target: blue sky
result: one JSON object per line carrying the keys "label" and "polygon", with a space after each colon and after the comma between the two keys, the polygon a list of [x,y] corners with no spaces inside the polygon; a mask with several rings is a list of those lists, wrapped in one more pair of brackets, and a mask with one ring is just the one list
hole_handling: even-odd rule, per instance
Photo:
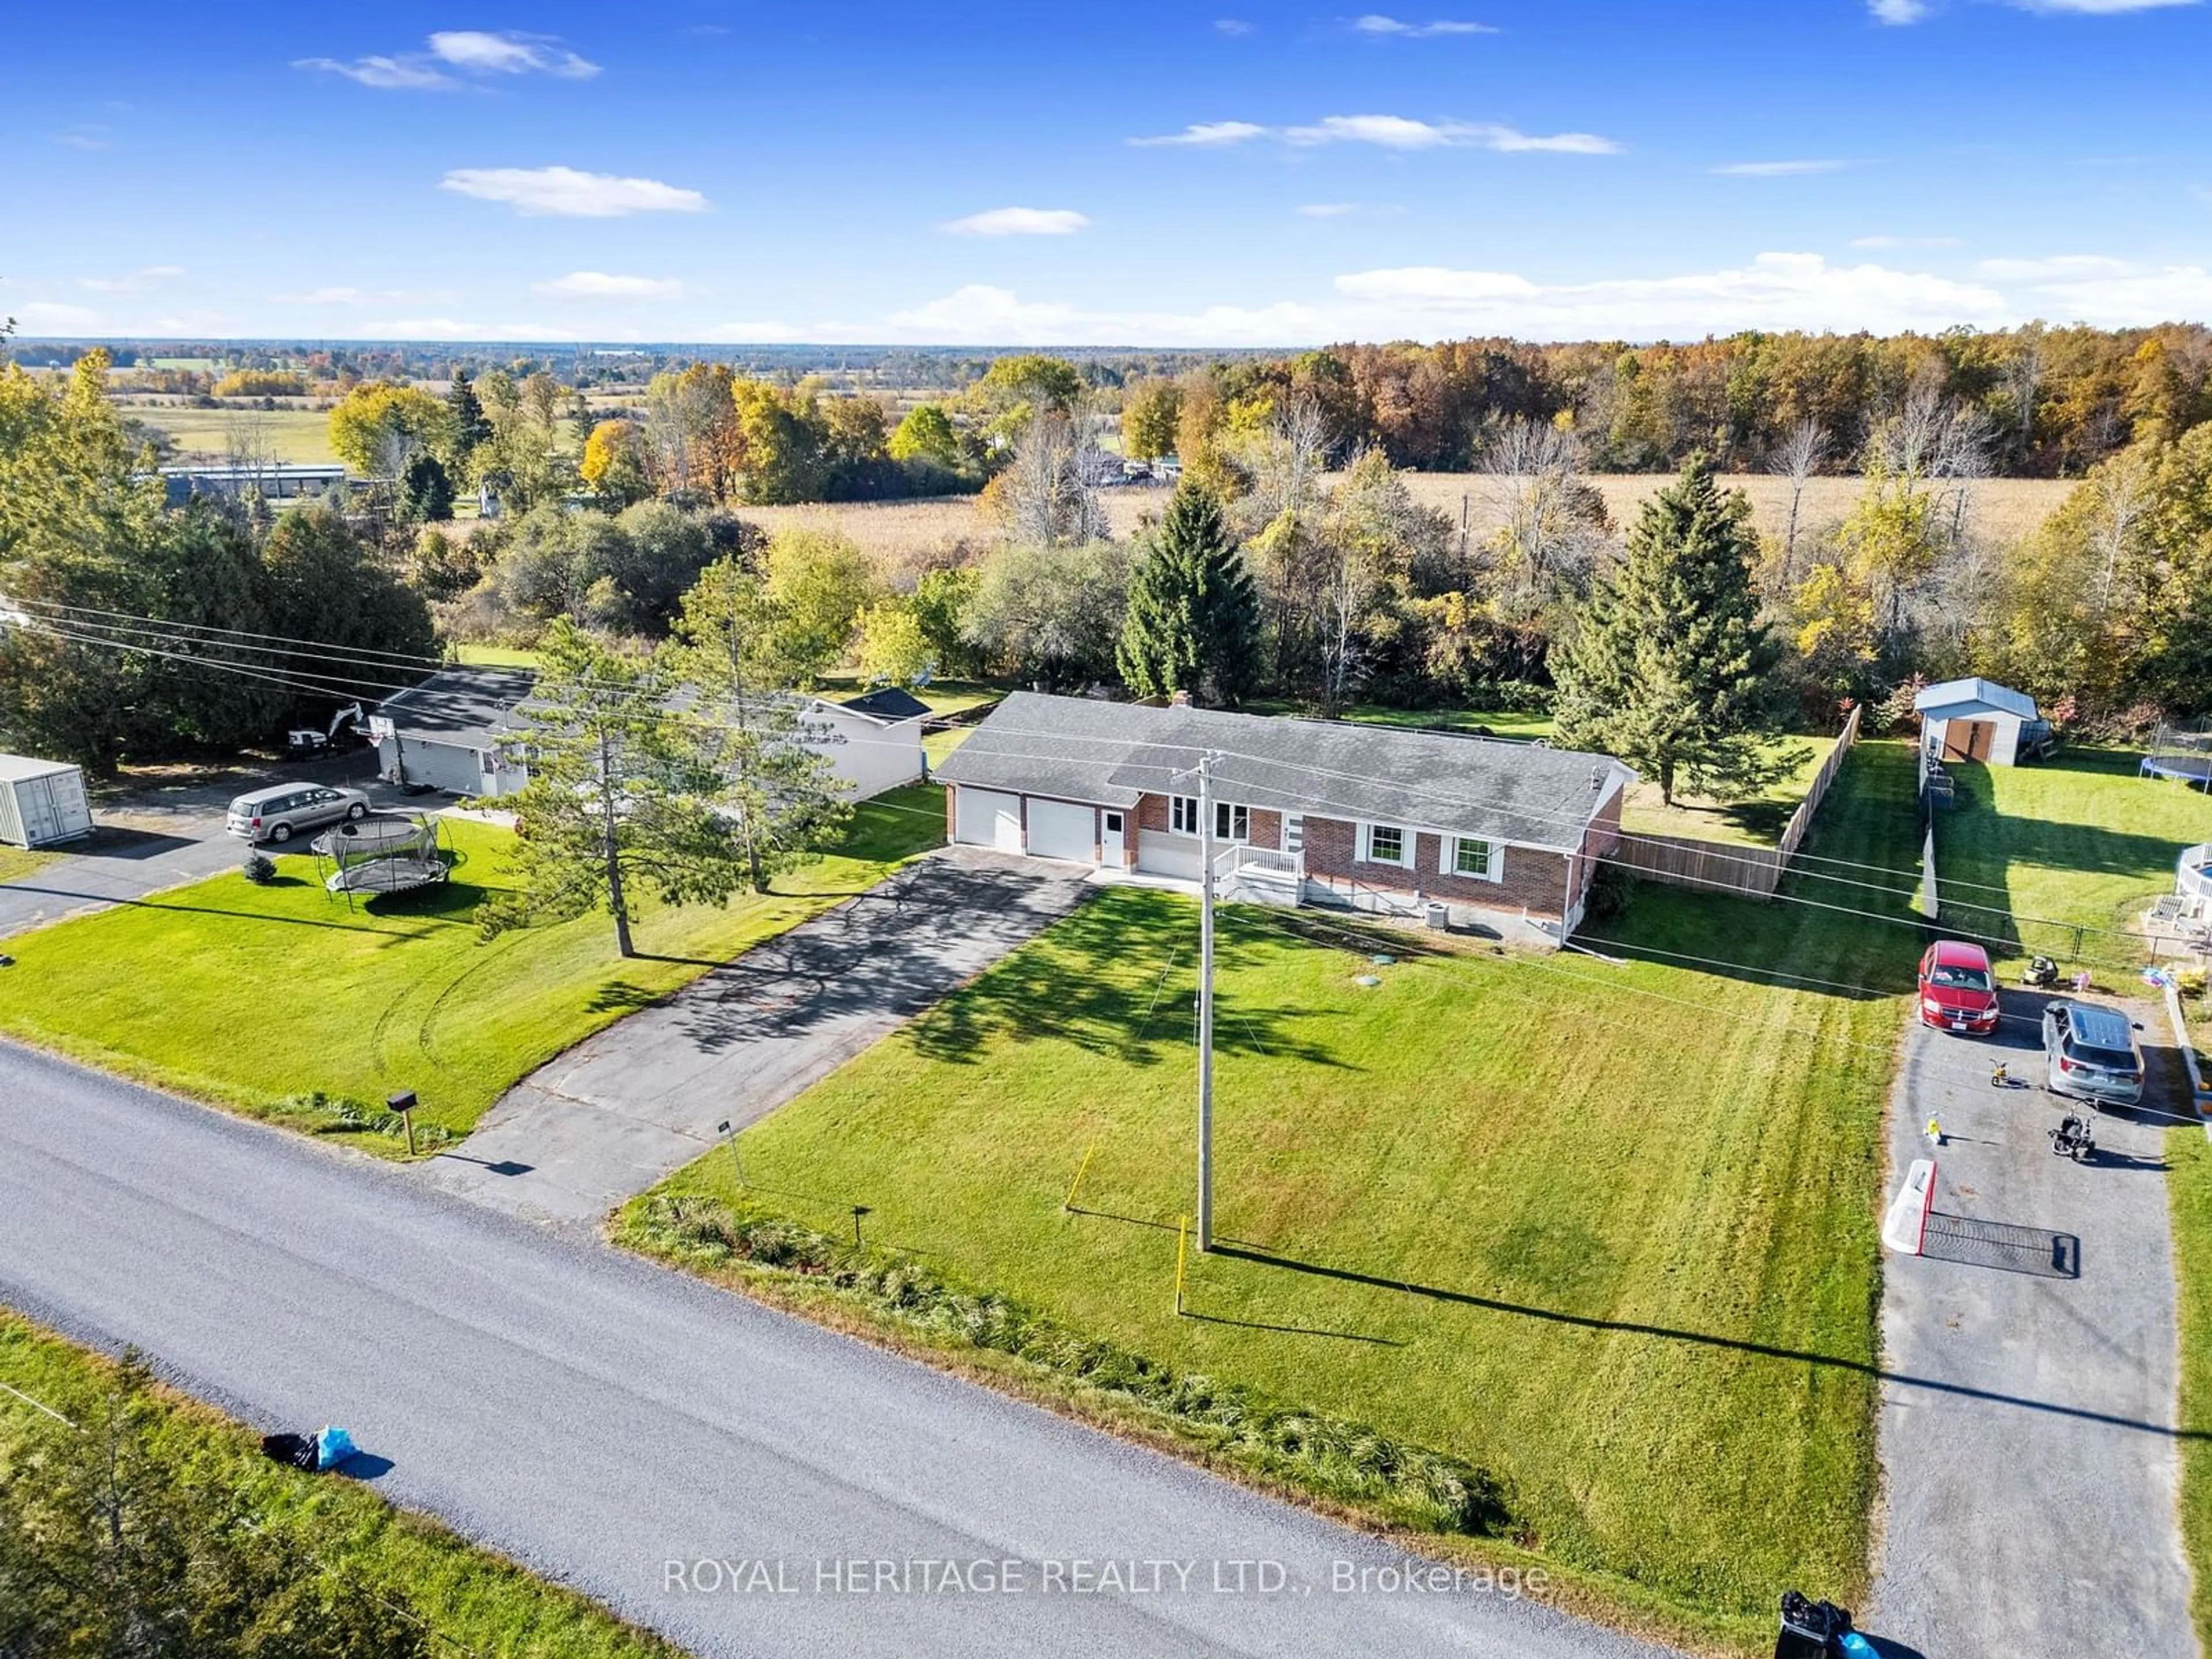
{"label": "blue sky", "polygon": [[118,1],[28,9],[12,24],[0,143],[9,183],[0,241],[0,304],[33,335],[1291,345],[1354,337],[1688,337],[1742,327],[1923,328],[2080,319],[2107,325],[2212,317],[2212,161],[2196,81],[2212,52],[2212,9],[2191,0],[1490,0],[1362,12],[1273,4],[660,4],[591,7],[520,0],[489,16],[447,3],[319,9],[252,0],[192,9]]}

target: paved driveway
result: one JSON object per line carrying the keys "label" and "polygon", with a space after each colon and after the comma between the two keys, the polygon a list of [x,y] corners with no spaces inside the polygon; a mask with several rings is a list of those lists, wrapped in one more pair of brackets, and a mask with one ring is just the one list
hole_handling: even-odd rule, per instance
{"label": "paved driveway", "polygon": [[276,763],[191,775],[103,799],[94,808],[95,835],[60,850],[60,856],[16,882],[0,884],[0,939],[79,911],[140,900],[151,893],[234,870],[242,863],[246,848],[224,831],[225,808],[236,794],[280,779],[351,785],[367,789],[377,805],[437,805],[435,800],[408,799],[374,781],[373,753],[363,751],[310,763]]}
{"label": "paved driveway", "polygon": [[[138,1343],[165,1376],[267,1430],[340,1421],[354,1431],[380,1488],[714,1659],[981,1659],[982,1655],[1199,1659],[1230,1655],[1334,1659],[1454,1655],[1485,1659],[1638,1659],[1656,1650],[1474,1587],[1394,1589],[1407,1559],[1387,1544],[1229,1485],[1202,1472],[669,1271],[424,1189],[407,1174],[0,1043],[0,1300],[104,1346]],[[667,1562],[766,1561],[769,1577],[715,1589],[708,1574],[669,1581]],[[950,1589],[941,1568],[1010,1562],[1009,1590]]]}
{"label": "paved driveway", "polygon": [[[1973,1041],[1913,1026],[1891,1107],[1891,1194],[1911,1159],[1929,1154],[1920,1131],[1933,1115],[1947,1132],[1926,1256],[1886,1258],[1883,1328],[1886,1368],[1879,1425],[1888,1504],[1867,1627],[1927,1652],[2057,1659],[2094,1654],[2195,1659],[2187,1572],[2178,1528],[2176,1299],[2161,1145],[2178,1067],[2159,1026],[2137,1007],[2153,1079],[2146,1109],[2094,1117],[2100,1156],[2085,1167],[2052,1155],[2045,1133],[2069,1109],[2041,1090],[2040,997],[2007,990],[1999,1037]],[[1988,1073],[1998,1057],[2027,1085],[1996,1089]]]}
{"label": "paved driveway", "polygon": [[879,885],[699,979],[666,1000],[629,1016],[550,1061],[496,1103],[465,1144],[416,1168],[423,1181],[534,1220],[586,1224],[715,1143],[719,1121],[742,1127],[783,1103],[1073,908],[1083,890],[1084,869],[966,848],[948,848],[918,861]]}

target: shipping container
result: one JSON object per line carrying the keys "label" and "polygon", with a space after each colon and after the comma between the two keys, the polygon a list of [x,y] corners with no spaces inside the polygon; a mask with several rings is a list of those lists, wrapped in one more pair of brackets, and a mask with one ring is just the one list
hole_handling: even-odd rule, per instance
{"label": "shipping container", "polygon": [[0,755],[0,842],[32,849],[89,836],[94,826],[82,769],[75,765],[26,757]]}

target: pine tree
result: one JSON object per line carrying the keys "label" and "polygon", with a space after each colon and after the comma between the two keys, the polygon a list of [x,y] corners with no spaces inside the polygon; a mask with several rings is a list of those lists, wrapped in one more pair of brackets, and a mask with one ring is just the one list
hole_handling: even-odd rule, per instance
{"label": "pine tree", "polygon": [[1230,535],[1218,500],[1212,491],[1188,482],[1178,487],[1144,558],[1133,574],[1116,659],[1126,683],[1141,696],[1187,692],[1206,701],[1234,704],[1249,687],[1255,670],[1260,619],[1257,590],[1240,550]]}
{"label": "pine tree", "polygon": [[1754,793],[1788,770],[1795,757],[1765,756],[1760,738],[1775,732],[1773,672],[1779,652],[1759,619],[1752,573],[1758,548],[1743,493],[1718,489],[1709,459],[1693,456],[1675,483],[1648,502],[1629,538],[1626,559],[1595,588],[1559,669],[1559,735],[1563,741],[1612,753],[1657,780],[1664,802],[1671,805],[1678,782],[1722,800]]}
{"label": "pine tree", "polygon": [[450,475],[465,479],[469,476],[470,464],[477,449],[492,439],[493,428],[465,369],[456,368],[447,398],[450,451],[446,459]]}

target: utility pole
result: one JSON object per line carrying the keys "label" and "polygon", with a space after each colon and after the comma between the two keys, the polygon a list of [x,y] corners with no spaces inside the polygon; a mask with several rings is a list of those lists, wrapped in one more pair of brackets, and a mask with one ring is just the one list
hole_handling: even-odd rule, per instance
{"label": "utility pole", "polygon": [[1212,1148],[1213,1013],[1214,903],[1212,767],[1216,757],[1210,751],[1200,757],[1198,767],[1201,855],[1201,943],[1198,1003],[1199,1081],[1197,1246],[1201,1254],[1211,1250],[1212,1241]]}

